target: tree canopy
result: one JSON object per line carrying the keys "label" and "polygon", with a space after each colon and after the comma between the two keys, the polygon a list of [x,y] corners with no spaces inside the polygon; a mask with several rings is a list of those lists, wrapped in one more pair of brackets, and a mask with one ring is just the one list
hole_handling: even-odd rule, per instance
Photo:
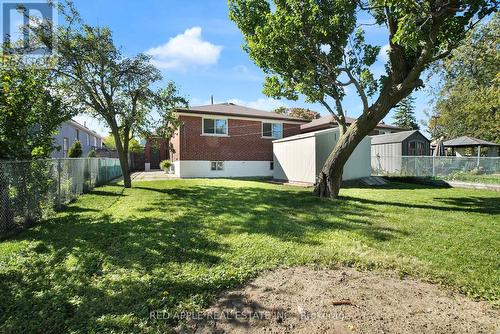
{"label": "tree canopy", "polygon": [[0,159],[21,159],[44,158],[48,157],[54,148],[53,136],[62,122],[69,120],[73,114],[64,101],[54,85],[54,81],[50,71],[38,67],[34,65],[23,62],[21,58],[11,55],[0,58]]}
{"label": "tree canopy", "polygon": [[[388,112],[415,89],[424,86],[420,76],[432,63],[448,56],[452,50],[458,46],[468,31],[487,15],[497,10],[497,0],[448,1],[380,0],[363,1],[338,0],[229,0],[230,17],[243,33],[245,42],[244,48],[252,59],[266,74],[263,93],[276,98],[298,99],[302,94],[308,101],[321,103],[333,116],[339,125],[341,137],[319,176],[315,191],[321,197],[338,197],[343,167],[353,151],[362,139],[375,128]],[[379,25],[386,31],[389,48],[385,74],[379,78],[375,77],[372,69],[380,50],[380,46],[368,44],[365,39],[365,28]],[[362,106],[361,115],[347,130],[343,100],[348,86],[352,86],[359,96]]]}
{"label": "tree canopy", "polygon": [[[139,153],[143,152],[143,148],[144,149],[136,138],[132,138],[129,143],[129,152],[134,153]],[[113,136],[113,135],[110,134],[103,139],[103,143],[106,147],[107,148],[111,150],[116,150],[115,140]]]}
{"label": "tree canopy", "polygon": [[[167,98],[165,94],[178,92],[170,82],[165,90],[157,91],[151,87],[162,79],[161,72],[150,62],[150,57],[142,54],[132,57],[125,57],[119,48],[115,46],[110,28],[104,27],[94,27],[84,23],[71,1],[67,1],[59,6],[66,23],[56,30],[58,55],[54,59],[54,69],[59,81],[59,88],[63,91],[74,107],[103,121],[108,125],[114,138],[123,174],[125,187],[131,187],[131,182],[127,156],[131,140],[138,135],[151,131],[152,111],[158,108],[161,120],[176,106],[167,104],[166,100],[176,104],[181,98],[174,96]],[[48,46],[52,41],[52,36],[47,34],[49,22],[40,22],[32,28],[36,37]]]}
{"label": "tree canopy", "polygon": [[441,86],[438,92],[433,112],[433,122],[431,122],[429,131],[439,137],[452,138],[467,135],[494,142],[500,142],[500,15],[496,14],[487,24],[480,26],[468,35],[463,44],[453,52],[451,57],[442,61],[434,67],[434,72],[441,76]]}
{"label": "tree canopy", "polygon": [[305,108],[298,108],[296,107],[292,108],[280,107],[276,109],[275,108],[274,112],[280,114],[307,120],[312,120],[320,117],[320,114],[317,112],[315,112]]}

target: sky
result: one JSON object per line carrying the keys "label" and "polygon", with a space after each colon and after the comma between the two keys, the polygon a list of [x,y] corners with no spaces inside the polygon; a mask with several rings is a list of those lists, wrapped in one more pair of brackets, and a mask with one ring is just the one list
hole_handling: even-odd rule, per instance
{"label": "sky", "polygon": [[[306,107],[326,115],[327,111],[320,105],[307,103],[303,100],[295,101],[269,99],[262,93],[263,73],[242,49],[243,37],[233,22],[228,19],[228,9],[226,0],[96,0],[74,0],[75,5],[86,22],[91,25],[108,26],[112,30],[115,44],[121,47],[125,56],[134,56],[140,53],[146,53],[151,55],[156,66],[161,69],[164,79],[162,84],[172,79],[178,86],[182,94],[188,98],[191,106],[209,104],[212,94],[216,103],[231,102],[270,111],[280,106],[295,107]],[[349,87],[344,103],[348,116],[357,117],[361,112],[361,102],[354,89]],[[384,48],[388,43],[386,29],[369,26],[367,30],[367,42]],[[424,90],[413,94],[416,99],[416,115],[418,120],[424,118],[423,110],[428,108],[429,97],[428,91]],[[75,118],[96,131],[104,134],[108,131],[104,125],[87,116],[80,116]],[[382,51],[373,69],[376,75],[382,75],[387,56]],[[384,120],[388,124],[393,121],[391,112]],[[359,23],[367,22],[367,18],[359,18]]]}

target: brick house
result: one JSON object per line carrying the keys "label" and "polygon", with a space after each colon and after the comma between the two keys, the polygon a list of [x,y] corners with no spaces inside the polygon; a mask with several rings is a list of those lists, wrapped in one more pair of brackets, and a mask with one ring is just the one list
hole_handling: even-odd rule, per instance
{"label": "brick house", "polygon": [[176,110],[177,116],[181,122],[181,126],[171,140],[174,152],[169,156],[168,144],[164,142],[152,146],[149,140],[145,148],[146,169],[158,169],[160,161],[168,158],[173,162],[173,173],[179,177],[270,177],[273,173],[273,140],[295,135],[300,133],[300,126],[308,121],[271,112],[262,111],[229,103],[223,103]]}

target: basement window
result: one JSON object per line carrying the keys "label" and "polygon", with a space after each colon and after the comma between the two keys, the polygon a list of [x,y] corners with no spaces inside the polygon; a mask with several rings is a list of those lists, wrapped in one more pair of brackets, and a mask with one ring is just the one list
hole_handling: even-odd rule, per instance
{"label": "basement window", "polygon": [[224,162],[222,161],[212,161],[211,164],[211,171],[220,171],[224,170]]}

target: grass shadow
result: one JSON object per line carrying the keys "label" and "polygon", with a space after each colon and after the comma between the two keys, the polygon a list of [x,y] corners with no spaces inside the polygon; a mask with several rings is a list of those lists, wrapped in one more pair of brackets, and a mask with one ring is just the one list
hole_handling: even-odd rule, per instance
{"label": "grass shadow", "polygon": [[207,219],[207,214],[215,217],[211,227],[215,233],[226,234],[242,233],[255,234],[264,234],[283,240],[311,244],[318,244],[314,239],[316,232],[342,230],[355,232],[379,241],[388,240],[398,234],[404,234],[404,232],[391,228],[372,225],[371,218],[375,213],[374,209],[355,202],[321,200],[304,191],[294,191],[282,189],[270,188],[264,190],[258,187],[236,188],[217,186],[204,187],[200,186],[195,186],[184,188],[161,189],[149,186],[138,186],[135,188],[160,193],[166,195],[141,210],[145,212],[164,207],[179,205],[189,207],[189,219],[195,221]]}

